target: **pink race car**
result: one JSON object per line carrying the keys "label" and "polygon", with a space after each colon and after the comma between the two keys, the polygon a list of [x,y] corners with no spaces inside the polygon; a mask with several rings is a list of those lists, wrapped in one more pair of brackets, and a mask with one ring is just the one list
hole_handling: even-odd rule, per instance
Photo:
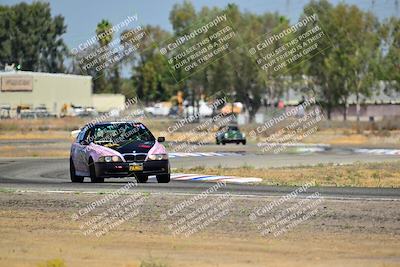
{"label": "pink race car", "polygon": [[125,177],[134,176],[139,183],[146,183],[149,175],[156,175],[158,183],[168,183],[170,180],[170,166],[167,152],[165,148],[161,143],[165,141],[165,137],[160,137],[156,140],[152,134],[142,123],[132,122],[105,122],[96,124],[86,125],[79,133],[75,142],[71,145],[70,162],[70,174],[72,182],[83,182],[85,177],[90,177],[91,182],[104,182],[104,178],[117,177]]}

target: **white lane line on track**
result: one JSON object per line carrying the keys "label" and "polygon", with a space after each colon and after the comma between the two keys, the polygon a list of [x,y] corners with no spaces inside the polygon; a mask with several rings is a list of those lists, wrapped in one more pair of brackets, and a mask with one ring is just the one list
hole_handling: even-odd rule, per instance
{"label": "white lane line on track", "polygon": [[239,156],[243,155],[243,153],[235,152],[195,152],[191,153],[183,152],[170,152],[172,153],[168,153],[168,154],[170,158],[189,157],[209,157],[216,156],[220,157],[227,156]]}
{"label": "white lane line on track", "polygon": [[[265,144],[277,146],[291,147],[295,148],[295,152],[300,153],[310,153],[323,152],[327,150],[331,146],[327,144],[307,144],[299,143],[295,144],[275,143],[265,143]],[[185,152],[172,152],[168,154],[170,158],[189,157],[208,157],[217,156],[221,157],[228,156],[241,156],[244,154],[240,152],[195,152],[191,153]],[[358,154],[386,155],[400,155],[400,149],[389,149],[357,148],[351,148],[352,152]]]}
{"label": "white lane line on track", "polygon": [[[321,194],[321,197],[326,200],[334,201],[338,202],[357,201],[386,201],[384,202],[391,201],[399,201],[400,203],[400,198],[371,198],[349,197],[335,197],[325,196]],[[21,193],[42,193],[75,194],[99,194],[99,191],[85,191],[51,190],[16,190],[16,192]],[[238,198],[257,198],[274,199],[281,198],[289,193],[286,192],[281,195],[273,196],[258,195],[246,194],[233,194],[229,192],[231,196]],[[185,196],[191,196],[201,194],[199,193],[190,193],[168,192],[155,192],[143,191],[151,194],[158,195],[162,195]],[[214,193],[210,194],[208,195],[214,197],[219,197],[224,196],[224,194]],[[298,196],[293,200],[300,199],[306,199],[307,196]],[[101,191],[102,195],[105,194],[110,194],[114,192],[114,191],[107,192]]]}
{"label": "white lane line on track", "polygon": [[400,150],[398,149],[354,149],[354,152],[359,153],[366,154],[383,155],[400,155]]}

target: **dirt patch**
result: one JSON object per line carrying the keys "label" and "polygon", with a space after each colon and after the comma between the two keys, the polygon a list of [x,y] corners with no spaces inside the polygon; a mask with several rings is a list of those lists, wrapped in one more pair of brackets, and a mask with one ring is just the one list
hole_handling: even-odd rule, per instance
{"label": "dirt patch", "polygon": [[[324,200],[318,213],[293,229],[278,237],[271,236],[261,237],[256,223],[249,221],[249,216],[256,208],[264,206],[275,199],[269,198],[255,198],[233,197],[233,205],[229,206],[229,213],[220,220],[207,226],[203,230],[188,237],[173,235],[167,224],[178,218],[172,217],[165,221],[159,216],[191,197],[189,196],[147,194],[139,214],[99,238],[92,236],[84,236],[80,228],[80,222],[71,220],[71,215],[94,201],[104,198],[105,194],[61,194],[39,193],[9,193],[0,193],[0,266],[36,266],[51,259],[62,261],[68,266],[137,266],[146,261],[152,261],[169,266],[400,266],[400,201],[345,200]],[[111,201],[98,208],[97,213],[117,203]],[[186,213],[195,210],[201,204],[197,202],[186,209]],[[294,203],[285,203],[280,209],[285,209]],[[270,216],[279,211],[272,211]]]}

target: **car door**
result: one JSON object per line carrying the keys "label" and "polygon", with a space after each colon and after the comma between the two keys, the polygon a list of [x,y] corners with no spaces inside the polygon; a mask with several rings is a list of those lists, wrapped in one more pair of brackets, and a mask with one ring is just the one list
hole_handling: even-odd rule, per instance
{"label": "car door", "polygon": [[94,130],[93,128],[89,128],[85,133],[83,137],[83,142],[80,143],[81,147],[81,156],[82,168],[82,172],[88,175],[90,174],[89,163],[89,159],[91,150],[91,146],[90,145],[93,141],[93,134]]}
{"label": "car door", "polygon": [[216,136],[217,140],[220,141],[222,140],[224,134],[223,129],[224,131],[224,126],[221,126],[218,130]]}
{"label": "car door", "polygon": [[86,157],[87,145],[83,144],[83,142],[86,138],[88,133],[88,129],[85,129],[80,132],[74,145],[74,151],[72,152],[74,156],[73,158],[75,169],[78,174],[79,175],[83,173],[87,173],[87,162]]}

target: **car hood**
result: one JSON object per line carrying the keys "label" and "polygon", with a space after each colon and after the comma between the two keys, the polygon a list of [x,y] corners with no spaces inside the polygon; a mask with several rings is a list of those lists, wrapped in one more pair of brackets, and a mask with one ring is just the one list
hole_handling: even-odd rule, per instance
{"label": "car hood", "polygon": [[227,132],[229,136],[240,136],[243,134],[239,131],[229,131]]}
{"label": "car hood", "polygon": [[155,142],[153,141],[149,141],[147,142],[132,142],[124,144],[119,147],[113,148],[115,150],[122,154],[131,153],[148,153],[151,148],[155,145]]}

